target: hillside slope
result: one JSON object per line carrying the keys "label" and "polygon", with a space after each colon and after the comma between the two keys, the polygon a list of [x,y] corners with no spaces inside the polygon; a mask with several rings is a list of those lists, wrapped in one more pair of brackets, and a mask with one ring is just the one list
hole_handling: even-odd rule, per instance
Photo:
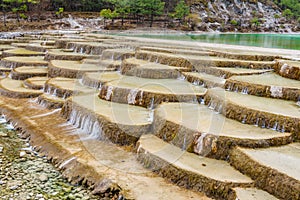
{"label": "hillside slope", "polygon": [[220,31],[222,32],[233,31],[250,32],[248,31],[269,32],[285,32],[300,31],[300,27],[299,23],[293,22],[282,15],[282,11],[274,2],[267,0],[245,0],[247,1],[239,0],[212,0],[208,1],[202,0],[188,0],[187,2],[191,7],[191,12],[199,16],[200,22],[196,24],[196,29],[204,31]]}

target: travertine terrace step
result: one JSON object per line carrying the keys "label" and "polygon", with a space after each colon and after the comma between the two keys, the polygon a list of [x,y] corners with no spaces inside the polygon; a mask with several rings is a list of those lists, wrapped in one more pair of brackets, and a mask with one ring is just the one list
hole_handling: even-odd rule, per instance
{"label": "travertine terrace step", "polygon": [[230,189],[236,187],[250,187],[254,182],[248,177],[242,174],[229,165],[227,162],[203,157],[198,156],[194,154],[186,152],[174,146],[169,144],[150,134],[146,135],[143,135],[138,142],[139,146],[137,152],[138,160],[146,167],[151,169],[160,175],[179,185],[198,191],[202,191],[211,196],[221,199],[225,199],[228,197]]}
{"label": "travertine terrace step", "polygon": [[175,79],[179,78],[181,74],[180,72],[183,71],[189,71],[189,69],[180,67],[174,67],[146,61],[134,58],[130,58],[123,61],[121,67],[121,73],[125,75],[134,76],[143,78],[162,79]]}
{"label": "travertine terrace step", "polygon": [[[98,135],[98,137],[103,139],[108,138],[110,141],[124,145],[129,145],[134,144],[142,134],[148,133],[150,128],[151,122],[149,118],[150,111],[145,108],[134,106],[126,104],[121,104],[107,101],[99,99],[96,95],[90,94],[88,95],[78,95],[68,99],[65,104],[63,109],[63,113],[65,117],[69,119],[69,121],[79,127],[85,128],[84,127],[94,123],[97,123],[95,128],[92,130],[86,131],[93,135]],[[84,122],[83,118],[88,118],[86,122]],[[91,133],[94,131],[96,133]]]}
{"label": "travertine terrace step", "polygon": [[224,78],[228,78],[235,75],[241,76],[246,75],[262,74],[268,72],[273,71],[273,69],[250,69],[237,67],[233,68],[229,67],[206,67],[204,68],[198,69],[197,71],[205,73],[214,75],[220,77]]}
{"label": "travertine terrace step", "polygon": [[226,118],[222,115],[215,112],[204,105],[185,103],[163,103],[154,111],[153,133],[165,141],[173,144],[184,150],[202,155],[224,159],[228,156],[230,149],[236,145],[253,148],[264,147],[287,144],[292,141],[291,133],[283,133],[268,129],[264,129],[251,125],[243,124],[234,120]]}
{"label": "travertine terrace step", "polygon": [[26,46],[30,43],[25,42],[27,43],[22,42],[19,42],[15,43],[11,43],[11,46],[18,48],[26,48]]}
{"label": "travertine terrace step", "polygon": [[65,99],[49,94],[45,93],[46,94],[43,94],[39,96],[38,95],[38,99],[37,102],[44,107],[50,109],[55,109],[63,107],[64,103],[65,103]]}
{"label": "travertine terrace step", "polygon": [[9,68],[4,67],[0,67],[0,74],[6,76],[11,72],[11,69]]}
{"label": "travertine terrace step", "polygon": [[0,44],[0,51],[10,50],[16,48],[12,46],[7,44]]}
{"label": "travertine terrace step", "polygon": [[50,43],[48,42],[50,41],[45,41],[45,43],[36,43],[28,44],[25,48],[28,50],[40,52],[45,52],[49,50],[49,49],[53,49],[58,48]]}
{"label": "travertine terrace step", "polygon": [[52,95],[66,99],[68,97],[75,94],[92,93],[96,92],[94,91],[96,90],[82,85],[79,83],[78,79],[65,78],[61,77],[55,77],[57,78],[52,78],[47,81],[46,81],[44,89],[45,92]]}
{"label": "travertine terrace step", "polygon": [[275,71],[280,75],[287,78],[293,79],[300,80],[300,61],[282,60],[278,60],[276,63],[275,67]]}
{"label": "travertine terrace step", "polygon": [[215,55],[221,57],[233,59],[244,60],[263,61],[272,61],[276,59],[282,58],[282,56],[270,53],[263,52],[249,51],[232,50],[228,49],[230,50],[222,51],[217,51],[219,50],[214,51]]}
{"label": "travertine terrace step", "polygon": [[265,191],[255,188],[234,188],[232,189],[232,193],[229,198],[229,199],[234,200],[271,200],[278,200],[277,198],[272,195],[271,195]]}
{"label": "travertine terrace step", "polygon": [[101,59],[114,60],[122,60],[136,56],[135,55],[135,51],[131,49],[125,48],[120,48],[116,49],[107,49],[102,52],[102,54]]}
{"label": "travertine terrace step", "polygon": [[212,67],[238,67],[256,69],[273,69],[275,62],[271,61],[254,61],[240,60],[230,59],[213,56],[198,56],[179,54],[162,53],[158,52],[144,51],[136,51],[136,58],[141,59],[147,60],[153,62],[157,62],[163,64],[174,66],[182,67],[193,68],[198,71],[203,70],[203,68]]}
{"label": "travertine terrace step", "polygon": [[205,95],[206,89],[200,86],[196,86],[186,81],[175,79],[150,79],[128,76],[124,76],[119,80],[117,80],[105,83],[102,87],[100,91],[99,97],[106,100],[111,101],[122,103],[137,105],[147,107],[152,107],[162,102],[196,102]]}
{"label": "travertine terrace step", "polygon": [[209,89],[205,98],[205,103],[214,109],[219,111],[223,113],[226,117],[234,119],[241,122],[258,126],[265,128],[269,128],[284,132],[285,131],[294,133],[296,137],[299,137],[300,129],[300,119],[299,106],[295,102],[278,99],[274,99],[249,95],[245,95],[240,93],[224,91],[224,90],[219,88]]}
{"label": "travertine terrace step", "polygon": [[3,57],[20,56],[28,57],[29,56],[44,56],[45,54],[45,53],[34,51],[29,50],[22,48],[18,48],[14,49],[3,51],[2,56]]}
{"label": "travertine terrace step", "polygon": [[39,146],[40,153],[46,154],[48,159],[55,162],[66,177],[74,184],[81,184],[82,181],[93,189],[97,189],[98,184],[101,188],[101,183],[106,183],[112,181],[112,186],[107,187],[112,190],[114,185],[118,185],[126,199],[130,199],[169,200],[171,196],[175,196],[177,200],[193,200],[197,199],[206,200],[210,199],[202,193],[190,191],[171,184],[162,178],[145,169],[137,162],[133,153],[124,150],[116,145],[96,140],[93,137],[86,134],[86,129],[81,130],[77,129],[60,116],[59,110],[51,110],[45,109],[25,99],[11,99],[0,97],[0,112],[7,115],[12,122],[17,125],[16,128],[22,128],[25,137],[30,135],[30,142],[32,146]]}
{"label": "travertine terrace step", "polygon": [[237,148],[232,151],[230,156],[230,160],[231,164],[242,172],[247,174],[255,180],[257,186],[282,199],[291,199],[296,200],[300,198],[300,143],[293,143],[288,145],[277,147],[273,147],[262,149],[253,149]]}
{"label": "travertine terrace step", "polygon": [[150,62],[154,62],[162,64],[167,65],[178,67],[182,67],[190,69],[192,69],[193,66],[192,65],[184,56],[179,56],[175,54],[168,53],[164,53],[149,51],[138,50],[137,52],[136,50],[136,58],[139,59],[146,60]]}
{"label": "travertine terrace step", "polygon": [[25,80],[23,81],[25,82],[23,82],[25,86],[31,89],[39,90],[43,89],[45,84],[49,79],[48,77],[31,77],[33,78],[29,78]]}
{"label": "travertine terrace step", "polygon": [[188,81],[196,85],[203,85],[203,86],[208,88],[217,87],[221,87],[223,88],[225,84],[225,79],[208,74],[204,73],[192,72],[183,72],[182,74],[185,78]]}
{"label": "travertine terrace step", "polygon": [[274,73],[266,73],[261,75],[241,76],[234,76],[226,80],[225,89],[238,92],[241,92],[253,95],[260,96],[268,97],[277,98],[296,101],[300,98],[300,81],[290,79],[282,77]]}
{"label": "travertine terrace step", "polygon": [[94,88],[100,88],[107,82],[108,82],[121,79],[124,76],[117,72],[96,72],[98,73],[93,72],[91,73],[85,73],[82,78],[82,83],[87,86]]}
{"label": "travertine terrace step", "polygon": [[42,76],[47,76],[48,72],[48,68],[47,67],[29,66],[23,66],[25,67],[20,67],[12,69],[11,72],[11,77],[12,79],[21,80],[27,79],[31,77],[37,76],[41,77]]}
{"label": "travertine terrace step", "polygon": [[115,69],[120,69],[120,68],[122,61],[117,60],[105,59],[106,60],[100,59],[83,59],[82,62],[86,64],[94,64],[102,66],[105,66],[107,68],[111,68],[117,70]]}
{"label": "travertine terrace step", "polygon": [[42,91],[32,90],[34,89],[29,89],[25,87],[22,81],[14,80],[9,78],[5,78],[1,80],[0,81],[0,94],[11,98],[29,98],[36,97],[43,93]]}
{"label": "travertine terrace step", "polygon": [[107,49],[113,49],[122,47],[116,43],[117,44],[107,44],[96,42],[69,42],[66,48],[68,49],[72,49],[77,53],[83,53],[93,55],[101,55],[103,51]]}
{"label": "travertine terrace step", "polygon": [[115,69],[113,68],[109,68],[104,65],[98,64],[91,64],[80,61],[59,60],[58,60],[53,60],[49,62],[49,76],[52,77],[56,77],[61,76],[59,77],[74,78],[81,78],[84,73],[89,72],[98,72],[115,71]]}
{"label": "travertine terrace step", "polygon": [[254,61],[244,60],[232,59],[224,58],[213,56],[186,56],[186,59],[194,66],[195,70],[199,71],[203,69],[203,68],[212,67],[237,67],[253,69],[272,69],[274,66],[275,62],[273,61]]}
{"label": "travertine terrace step", "polygon": [[165,53],[169,53],[178,54],[187,55],[204,56],[213,56],[217,55],[215,53],[210,51],[206,49],[201,49],[200,47],[200,50],[190,49],[183,49],[177,48],[179,49],[174,48],[170,48],[156,47],[143,46],[138,49],[146,51],[151,51]]}
{"label": "travertine terrace step", "polygon": [[38,56],[27,57],[19,56],[15,56],[11,57],[6,57],[2,59],[1,58],[0,64],[3,68],[4,67],[12,69],[17,67],[26,66],[47,66],[48,64],[48,62],[44,60],[44,57]]}
{"label": "travertine terrace step", "polygon": [[46,53],[45,58],[45,60],[70,60],[77,61],[88,58],[96,58],[100,56],[94,56],[86,54],[73,52],[68,51],[59,49],[51,49]]}
{"label": "travertine terrace step", "polygon": [[55,44],[54,46],[56,46],[58,48],[63,48],[61,49],[67,48],[67,44],[71,42],[86,42],[87,40],[88,39],[83,39],[80,35],[79,37],[77,36],[75,37],[59,38],[55,40]]}

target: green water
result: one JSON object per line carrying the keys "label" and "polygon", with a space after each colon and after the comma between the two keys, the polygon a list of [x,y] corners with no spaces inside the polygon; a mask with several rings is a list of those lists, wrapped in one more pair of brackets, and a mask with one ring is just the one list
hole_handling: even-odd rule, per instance
{"label": "green water", "polygon": [[196,34],[198,35],[192,34],[186,34],[182,35],[134,35],[137,37],[157,38],[161,39],[184,40],[213,43],[237,45],[252,46],[271,48],[291,49],[300,50],[300,34]]}

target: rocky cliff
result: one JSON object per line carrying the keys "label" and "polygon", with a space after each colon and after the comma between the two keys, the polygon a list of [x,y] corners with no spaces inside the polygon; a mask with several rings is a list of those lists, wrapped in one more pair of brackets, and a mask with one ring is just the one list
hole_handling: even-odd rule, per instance
{"label": "rocky cliff", "polygon": [[202,0],[188,0],[187,2],[191,7],[191,12],[197,15],[199,19],[195,26],[195,29],[206,31],[218,31],[223,32],[232,31],[247,32],[251,31],[264,32],[291,32],[300,31],[300,27],[299,23],[288,20],[284,17],[282,17],[282,12],[280,8],[272,1],[268,0],[208,0],[210,1]]}

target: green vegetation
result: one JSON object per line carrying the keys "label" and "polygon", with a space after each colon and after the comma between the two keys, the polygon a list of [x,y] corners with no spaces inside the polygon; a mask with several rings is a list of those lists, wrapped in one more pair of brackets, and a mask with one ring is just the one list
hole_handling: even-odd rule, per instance
{"label": "green vegetation", "polygon": [[294,19],[298,19],[300,16],[300,1],[298,0],[274,0],[274,1],[283,11],[283,16],[287,17],[288,19],[292,18]]}
{"label": "green vegetation", "polygon": [[239,23],[235,20],[231,20],[230,23],[231,24],[235,26],[239,25],[237,24]]}
{"label": "green vegetation", "polygon": [[[15,14],[17,21],[24,20],[31,21],[36,20],[40,20],[44,12],[49,11],[53,12],[59,18],[63,17],[64,12],[71,12],[75,11],[79,12],[83,11],[96,12],[100,13],[100,16],[104,18],[105,24],[114,25],[114,21],[118,19],[117,27],[120,27],[120,21],[122,27],[126,24],[125,28],[130,26],[131,23],[140,24],[148,24],[151,28],[155,19],[164,22],[164,27],[176,27],[175,22],[179,22],[180,26],[189,29],[195,28],[200,20],[211,22],[214,22],[214,18],[209,12],[207,19],[200,19],[198,13],[190,13],[191,7],[193,5],[197,7],[200,4],[205,6],[204,10],[209,11],[208,4],[209,1],[201,0],[0,0],[0,8],[3,15],[2,19],[5,26],[7,12]],[[300,22],[300,4],[299,0],[258,0],[261,2],[269,6],[276,7],[276,5],[282,10],[282,14],[275,14],[274,19],[278,22],[280,18],[284,17],[288,20],[296,22]],[[249,22],[257,28],[264,21],[258,20],[264,17],[259,11],[252,11],[252,15],[253,19]],[[228,22],[224,22],[223,26],[230,25],[235,27],[240,26],[241,21],[237,19],[233,19]],[[257,0],[244,0],[253,3],[257,3]],[[223,22],[217,21],[219,23]]]}
{"label": "green vegetation", "polygon": [[56,15],[61,18],[64,11],[64,8],[60,7],[58,10],[57,12],[56,10]]}
{"label": "green vegetation", "polygon": [[185,17],[189,15],[190,13],[190,8],[183,0],[179,0],[181,1],[176,5],[175,9],[175,13],[171,14],[173,15],[170,15],[181,20],[185,20]]}

